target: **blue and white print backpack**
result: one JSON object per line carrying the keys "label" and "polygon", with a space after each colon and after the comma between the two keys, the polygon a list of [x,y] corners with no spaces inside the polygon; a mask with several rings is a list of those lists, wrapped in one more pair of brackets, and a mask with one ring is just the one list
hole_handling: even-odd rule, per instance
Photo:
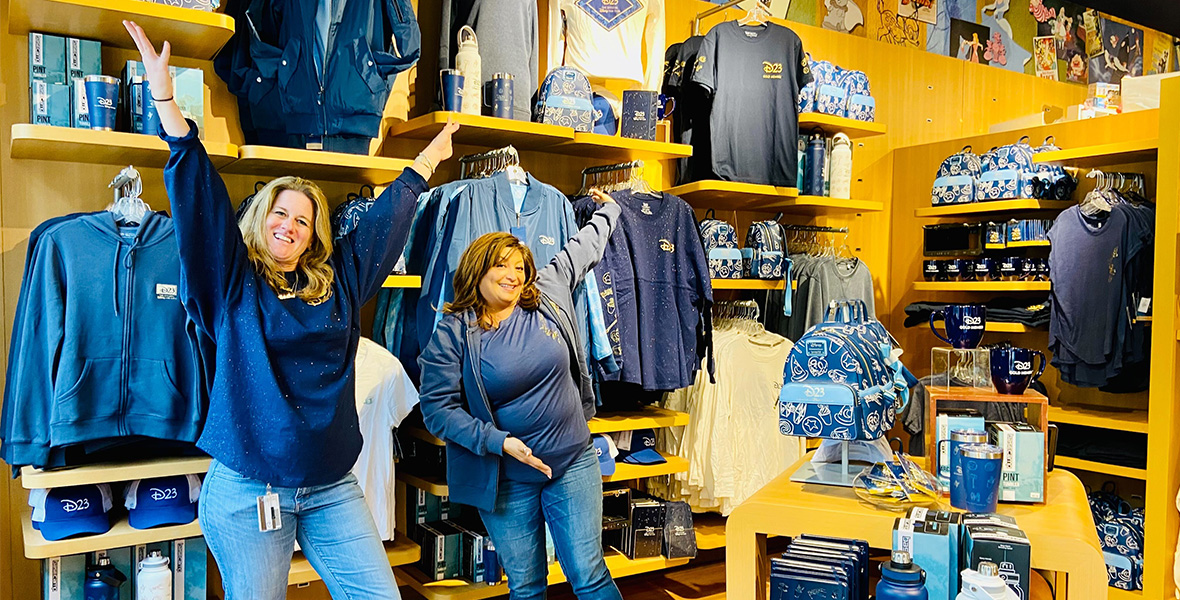
{"label": "blue and white print backpack", "polygon": [[1033,161],[1033,152],[1026,136],[1016,143],[995,148],[981,156],[981,173],[975,191],[976,201],[985,201],[1033,197],[1033,177],[1037,171]]}
{"label": "blue and white print backpack", "polygon": [[784,279],[789,273],[785,242],[785,232],[781,224],[776,220],[767,220],[752,223],[747,233],[745,247],[741,249],[744,270],[748,277],[756,279]]}
{"label": "blue and white print backpack", "polygon": [[853,119],[870,122],[875,120],[875,100],[871,94],[868,77],[863,71],[855,70],[842,70],[840,86],[846,91],[847,101],[846,116]]}
{"label": "blue and white print backpack", "polygon": [[709,266],[710,278],[717,279],[738,279],[742,277],[743,271],[743,259],[741,251],[738,246],[736,230],[728,222],[714,218],[716,212],[710,208],[699,224],[699,231]]}
{"label": "blue and white print backpack", "polygon": [[556,67],[548,73],[539,89],[534,117],[534,121],[543,123],[569,127],[581,132],[590,132],[593,126],[594,116],[591,87],[587,78],[582,72],[573,67]]}
{"label": "blue and white print backpack", "polygon": [[1129,503],[1114,493],[1114,484],[1108,481],[1100,491],[1090,493],[1088,498],[1107,569],[1109,587],[1127,590],[1142,590],[1144,529],[1144,509],[1132,508]]}
{"label": "blue and white print backpack", "polygon": [[[1068,200],[1077,186],[1077,181],[1061,166],[1048,163],[1037,163],[1035,173],[1033,177],[1032,197],[1037,199],[1060,200]],[[1032,149],[1034,155],[1038,153],[1061,150],[1054,143],[1054,136],[1048,136],[1040,146]]]}
{"label": "blue and white print backpack", "polygon": [[891,337],[881,324],[867,314],[862,301],[833,302],[826,320],[808,330],[798,341],[788,355],[779,402],[779,432],[785,435],[868,441],[880,438],[892,428],[898,411],[908,402],[908,389],[916,380],[900,362]]}
{"label": "blue and white print backpack", "polygon": [[374,188],[368,184],[364,184],[361,189],[360,193],[348,193],[345,202],[337,206],[330,215],[330,223],[334,239],[339,239],[351,233],[364,215],[372,207],[374,200]]}
{"label": "blue and white print backpack", "polygon": [[[828,61],[819,61],[811,60],[808,54],[813,81],[807,84],[801,88],[799,98],[799,112],[825,112],[818,108],[819,90],[824,86],[838,86],[837,78],[839,67]],[[828,91],[830,97],[832,92]]]}
{"label": "blue and white print backpack", "polygon": [[952,155],[943,161],[938,170],[932,189],[931,203],[935,206],[953,204],[969,203],[975,201],[976,196],[975,189],[982,170],[980,157],[973,153],[971,146],[966,146],[960,151]]}

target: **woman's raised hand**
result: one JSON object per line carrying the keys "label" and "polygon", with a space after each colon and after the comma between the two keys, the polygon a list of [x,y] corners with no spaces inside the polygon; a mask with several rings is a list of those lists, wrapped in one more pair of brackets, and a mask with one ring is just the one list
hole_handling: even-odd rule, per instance
{"label": "woman's raised hand", "polygon": [[145,67],[145,74],[149,82],[150,90],[155,99],[165,99],[173,96],[173,83],[169,68],[169,63],[171,51],[170,43],[166,40],[158,54],[152,43],[142,28],[133,21],[124,20],[123,23],[135,43]]}

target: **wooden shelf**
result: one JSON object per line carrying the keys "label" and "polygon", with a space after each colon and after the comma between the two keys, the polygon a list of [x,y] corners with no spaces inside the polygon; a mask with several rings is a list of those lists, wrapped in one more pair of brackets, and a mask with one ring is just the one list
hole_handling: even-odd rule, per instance
{"label": "wooden shelf", "polygon": [[997,292],[1026,292],[1049,291],[1051,282],[1047,281],[955,281],[941,282],[919,281],[914,283],[914,291]]}
{"label": "wooden shelf", "polygon": [[561,143],[551,148],[553,153],[596,159],[624,161],[640,159],[645,160],[662,160],[682,158],[692,156],[693,149],[691,145],[644,140],[584,132],[574,132],[573,141]]}
{"label": "wooden shelf", "polygon": [[287,175],[297,175],[308,179],[379,185],[387,184],[397,178],[403,170],[411,164],[411,160],[383,157],[257,145],[240,146],[238,160],[220,170],[225,173],[275,177]]}
{"label": "wooden shelf", "polygon": [[1147,470],[1114,465],[1065,456],[1058,454],[1055,458],[1055,467],[1061,468],[1123,477],[1147,481]]}
{"label": "wooden shelf", "polygon": [[[1031,327],[1020,323],[986,321],[985,326],[985,332],[1020,334],[1039,332],[1044,332],[1048,329]],[[936,321],[936,326],[941,330],[945,330],[945,321]]]}
{"label": "wooden shelf", "polygon": [[1143,590],[1134,590],[1130,591],[1112,587],[1108,587],[1107,592],[1108,600],[1142,600],[1143,596]]}
{"label": "wooden shelf", "polygon": [[[480,584],[471,584],[461,580],[429,581],[415,565],[414,567],[397,568],[396,572],[400,584],[408,585],[416,592],[429,600],[479,600],[508,595],[508,586],[503,583],[494,585]],[[633,560],[614,550],[608,550],[605,560],[608,568],[613,578],[619,578],[677,567],[687,564],[690,559],[670,559],[659,557]],[[548,585],[558,585],[566,581],[558,563],[549,565]]]}
{"label": "wooden shelf", "polygon": [[430,140],[441,131],[449,119],[453,119],[460,124],[460,129],[453,135],[453,144],[494,148],[511,144],[521,151],[543,148],[574,140],[574,132],[572,128],[554,125],[443,111],[436,111],[407,121],[395,123],[390,130],[391,137],[419,140]]}
{"label": "wooden shelf", "polygon": [[818,127],[829,135],[842,132],[852,139],[881,135],[885,134],[887,130],[886,126],[882,123],[862,121],[820,113],[809,112],[798,114],[798,128],[801,133],[807,133],[811,128]]}
{"label": "wooden shelf", "polygon": [[1043,247],[1048,248],[1052,244],[1047,240],[1033,240],[1029,241],[1010,242],[994,244],[989,243],[984,245],[984,248],[988,250],[1000,250],[1016,248],[1022,248]]}
{"label": "wooden shelf", "polygon": [[620,462],[616,462],[616,471],[613,475],[603,478],[604,482],[628,481],[638,479],[668,475],[676,473],[686,472],[689,468],[689,464],[687,460],[678,456],[670,455],[660,452],[667,462],[653,465],[637,465]]}
{"label": "wooden shelf", "polygon": [[740,279],[711,279],[713,290],[781,290],[785,288],[785,284],[783,280]]}
{"label": "wooden shelf", "polygon": [[203,534],[197,520],[185,525],[167,526],[143,530],[133,529],[125,518],[115,523],[107,533],[73,538],[57,541],[46,541],[38,530],[32,529],[31,510],[26,506],[21,518],[22,525],[25,557],[31,559],[39,559],[83,553],[106,549],[123,547],[199,536]]}
{"label": "wooden shelf", "polygon": [[431,434],[427,430],[420,426],[403,426],[398,429],[398,433],[404,433],[418,440],[424,441],[429,444],[441,447],[445,447],[445,442]]}
{"label": "wooden shelf", "polygon": [[795,188],[715,180],[706,180],[669,188],[667,192],[683,199],[692,206],[699,209],[768,211],[779,211],[797,214],[815,215],[881,211],[884,207],[883,202],[849,199],[836,199],[828,197],[799,195],[799,190]]}
{"label": "wooden shelf", "polygon": [[[170,153],[167,143],[154,136],[139,134],[18,123],[12,126],[11,157],[15,159],[28,159],[114,165],[132,165],[142,168],[163,168],[167,163]],[[214,166],[220,169],[238,159],[238,147],[232,144],[204,141],[204,145]],[[140,4],[148,4],[137,0],[123,0]]]}
{"label": "wooden shelf", "polygon": [[[395,567],[414,563],[419,561],[421,548],[402,533],[398,532],[395,541],[385,541],[384,546],[388,561],[391,567]],[[302,584],[322,580],[321,576],[317,573],[304,556],[302,552],[296,552],[292,560],[288,577],[288,586]]]}
{"label": "wooden shelf", "polygon": [[1034,154],[1034,163],[1055,163],[1064,166],[1083,168],[1092,168],[1115,164],[1121,164],[1154,161],[1158,156],[1159,138],[1155,139],[1135,140],[1038,153]]}
{"label": "wooden shelf", "polygon": [[224,14],[197,10],[138,0],[105,0],[98,2],[91,0],[9,0],[9,33],[19,35],[31,32],[40,32],[101,41],[102,45],[135,50],[134,43],[121,23],[123,19],[136,21],[157,44],[167,39],[171,44],[173,56],[210,60],[233,35],[235,30],[234,20]]}
{"label": "wooden shelf", "polygon": [[404,468],[398,468],[395,474],[396,479],[414,487],[428,492],[436,496],[449,496],[449,491],[445,478],[445,474],[437,476],[429,476],[411,473]]}
{"label": "wooden shelf", "polygon": [[1049,406],[1048,417],[1050,422],[1060,423],[1146,434],[1148,433],[1148,413],[1144,411],[1127,411],[1107,410],[1077,406]]}
{"label": "wooden shelf", "polygon": [[725,517],[712,513],[693,513],[693,524],[696,536],[698,550],[710,550],[724,548],[726,540],[725,533]]}
{"label": "wooden shelf", "polygon": [[417,275],[390,275],[385,280],[382,287],[389,288],[421,288],[421,276]]}
{"label": "wooden shelf", "polygon": [[964,215],[971,215],[1004,212],[1031,211],[1060,211],[1076,204],[1071,201],[1039,200],[1031,199],[1015,199],[1013,200],[1001,200],[937,206],[915,210],[915,217],[954,217]]}
{"label": "wooden shelf", "polygon": [[1024,393],[1019,395],[1007,394],[1001,394],[993,388],[985,389],[955,386],[948,388],[929,386],[928,390],[929,396],[941,402],[950,401],[999,402],[1010,402],[1034,404],[1047,404],[1047,397],[1033,389],[1026,389]]}
{"label": "wooden shelf", "polygon": [[655,406],[648,406],[638,411],[614,412],[593,417],[588,423],[591,434],[599,434],[640,429],[653,429],[688,425],[690,420],[689,413],[675,411]]}
{"label": "wooden shelf", "polygon": [[183,458],[159,458],[120,463],[106,463],[45,471],[28,466],[21,467],[20,477],[22,486],[27,489],[34,489],[129,481],[139,479],[205,473],[208,469],[211,459],[207,457],[185,457]]}

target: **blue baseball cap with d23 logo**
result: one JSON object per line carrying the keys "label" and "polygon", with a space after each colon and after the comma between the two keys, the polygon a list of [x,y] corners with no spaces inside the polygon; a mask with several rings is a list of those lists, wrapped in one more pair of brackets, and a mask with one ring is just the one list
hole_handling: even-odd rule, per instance
{"label": "blue baseball cap with d23 logo", "polygon": [[28,503],[33,508],[32,519],[32,527],[39,530],[44,538],[49,541],[55,541],[83,534],[99,534],[108,532],[111,527],[109,512],[112,507],[112,494],[108,484],[98,484],[53,488],[35,489],[30,492]]}
{"label": "blue baseball cap with d23 logo", "polygon": [[138,480],[131,482],[126,488],[124,506],[129,510],[129,524],[135,529],[145,529],[167,525],[181,525],[190,523],[197,518],[197,505],[201,488],[201,482],[199,476],[190,474]]}

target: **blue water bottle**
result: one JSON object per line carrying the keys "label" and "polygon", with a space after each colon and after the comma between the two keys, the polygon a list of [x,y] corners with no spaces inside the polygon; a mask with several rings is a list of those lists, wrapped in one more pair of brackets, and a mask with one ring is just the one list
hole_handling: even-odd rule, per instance
{"label": "blue water bottle", "polygon": [[108,557],[103,556],[97,560],[97,564],[90,566],[87,570],[84,586],[84,600],[119,600],[121,586],[126,580],[126,576],[112,565]]}
{"label": "blue water bottle", "polygon": [[913,564],[910,554],[904,551],[894,550],[891,556],[891,561],[881,564],[881,578],[876,587],[876,600],[928,600],[928,594],[924,584],[926,573],[917,565]]}
{"label": "blue water bottle", "polygon": [[826,140],[820,132],[812,135],[807,145],[805,156],[805,170],[803,195],[824,196],[824,168],[826,149]]}

